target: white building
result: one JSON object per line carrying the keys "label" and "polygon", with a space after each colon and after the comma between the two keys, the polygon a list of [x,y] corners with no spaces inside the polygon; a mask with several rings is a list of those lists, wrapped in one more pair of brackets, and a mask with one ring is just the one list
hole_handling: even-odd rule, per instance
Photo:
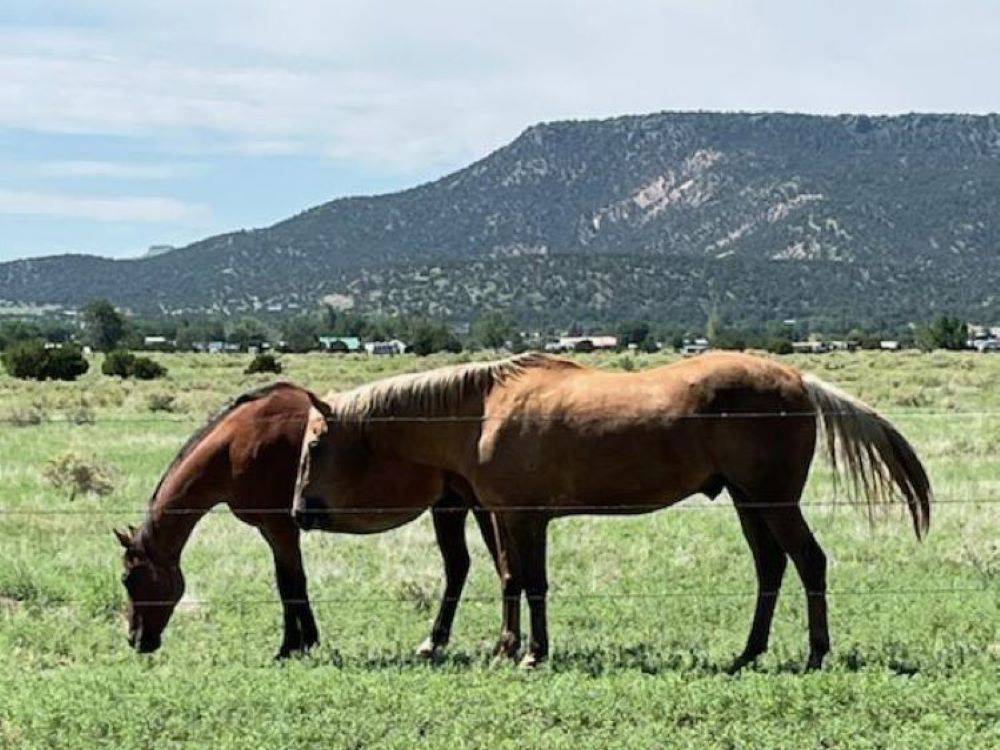
{"label": "white building", "polygon": [[364,348],[367,353],[372,356],[396,356],[405,353],[407,347],[405,343],[397,339],[386,341],[374,341],[365,343]]}
{"label": "white building", "polygon": [[697,338],[692,341],[690,340],[685,340],[680,351],[685,356],[692,356],[704,353],[710,349],[710,342],[705,338]]}
{"label": "white building", "polygon": [[590,336],[562,336],[556,341],[547,343],[545,347],[546,351],[555,352],[613,350],[618,347],[618,337],[610,335],[592,335]]}

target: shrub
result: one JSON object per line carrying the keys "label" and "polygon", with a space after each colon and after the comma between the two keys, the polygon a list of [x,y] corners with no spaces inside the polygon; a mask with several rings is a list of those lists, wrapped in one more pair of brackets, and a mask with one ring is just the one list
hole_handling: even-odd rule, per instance
{"label": "shrub", "polygon": [[96,417],[93,411],[85,404],[82,403],[76,407],[65,412],[65,417],[67,421],[75,425],[91,425],[96,423]]}
{"label": "shrub", "polygon": [[149,410],[155,412],[172,412],[176,410],[175,396],[165,393],[154,393],[149,396],[147,400],[147,405]]}
{"label": "shrub", "polygon": [[458,353],[462,351],[462,344],[444,324],[437,324],[421,321],[415,325],[410,333],[411,343],[410,350],[419,356],[426,356],[435,352],[444,351],[452,353]]}
{"label": "shrub", "polygon": [[616,361],[618,368],[625,372],[631,372],[636,369],[634,360],[627,354],[618,358]]}
{"label": "shrub", "polygon": [[275,373],[277,374],[282,372],[282,365],[273,354],[265,353],[256,355],[245,370],[245,374],[268,373]]}
{"label": "shrub", "polygon": [[124,378],[131,377],[144,380],[156,379],[165,375],[167,371],[162,365],[147,357],[137,357],[127,350],[116,350],[107,355],[102,366],[102,371],[105,375],[116,376]]}
{"label": "shrub", "polygon": [[74,452],[68,451],[49,460],[43,471],[43,479],[57,489],[70,491],[69,500],[73,501],[78,494],[107,495],[114,489],[110,469],[99,462],[93,457]]}
{"label": "shrub", "polygon": [[118,376],[124,378],[129,377],[132,372],[136,358],[134,354],[126,350],[114,350],[107,354],[102,365],[102,374],[110,376]]}
{"label": "shrub", "polygon": [[782,355],[793,354],[794,349],[790,340],[782,338],[776,338],[769,341],[767,345],[767,350],[772,353]]}
{"label": "shrub", "polygon": [[165,367],[153,360],[147,357],[136,357],[133,368],[133,374],[135,378],[143,380],[150,380],[160,378],[166,375],[167,371]]}
{"label": "shrub", "polygon": [[916,332],[916,343],[923,351],[928,352],[940,349],[960,350],[965,348],[968,335],[967,326],[960,318],[942,315],[925,325],[919,327]]}
{"label": "shrub", "polygon": [[41,424],[44,420],[44,414],[38,409],[34,407],[16,408],[7,413],[2,419],[3,423],[18,427],[35,426]]}
{"label": "shrub", "polygon": [[83,356],[79,347],[68,345],[58,348],[47,348],[39,339],[14,343],[3,352],[2,358],[5,368],[14,378],[39,380],[54,379],[70,381],[87,372],[89,365]]}

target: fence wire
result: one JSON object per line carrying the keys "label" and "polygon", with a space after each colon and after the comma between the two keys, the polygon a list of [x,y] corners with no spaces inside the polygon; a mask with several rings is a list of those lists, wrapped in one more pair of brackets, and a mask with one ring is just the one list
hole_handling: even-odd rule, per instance
{"label": "fence wire", "polygon": [[[10,416],[0,417],[0,424],[25,428],[67,424],[77,426],[94,426],[102,424],[170,424],[187,425],[204,423],[205,418],[190,415],[181,417],[136,416],[48,417],[14,417]],[[563,416],[520,414],[497,414],[493,415],[449,415],[435,416],[413,415],[392,416],[388,415],[371,415],[360,417],[330,417],[327,421],[338,422],[342,419],[349,422],[392,423],[482,423],[504,420],[523,422],[559,422],[572,421]],[[820,416],[814,411],[788,411],[744,412],[743,411],[681,414],[663,413],[658,416],[664,421],[687,420],[810,418]],[[1000,410],[944,410],[932,411],[910,410],[906,411],[879,411],[880,416],[893,419],[914,418],[991,418],[1000,417]],[[614,412],[603,413],[590,411],[583,416],[589,419],[614,418],[620,417],[620,413]],[[823,416],[857,416],[854,412],[832,412],[823,412]],[[292,419],[282,415],[258,418],[262,421]],[[71,405],[64,410],[72,410]]]}
{"label": "fence wire", "polygon": [[[513,506],[497,509],[463,506],[429,508],[431,513],[504,512],[558,512],[606,514],[671,510],[697,511],[730,509],[732,503],[688,504],[639,503],[608,505],[545,505]],[[375,596],[321,597],[310,599],[183,599],[179,601],[141,601],[145,606],[201,607],[299,605],[407,603],[407,596]],[[725,599],[755,597],[757,590],[717,591],[674,590],[654,592],[621,592],[553,593],[548,596],[549,601],[700,599]],[[84,427],[105,424],[202,424],[205,420],[190,416],[169,418],[160,416],[69,418],[42,417],[38,422],[26,422],[24,418],[0,417],[0,425],[15,425],[22,428],[67,424]],[[387,423],[483,423],[496,420],[546,423],[567,421],[563,416],[515,415],[390,416],[367,416],[347,419],[352,422]],[[824,594],[831,597],[875,597],[898,596],[928,597],[997,594],[996,586],[984,585],[971,587],[934,587],[883,589],[834,589]],[[147,514],[149,506],[138,508],[20,508],[0,507],[0,516],[103,516]],[[816,412],[731,412],[661,415],[663,421],[688,420],[776,419],[815,418]],[[880,413],[886,418],[939,418],[962,419],[1000,417],[1000,411],[989,410],[945,411],[912,410]],[[312,512],[326,515],[408,513],[418,509],[411,506],[370,506],[320,509]],[[867,502],[847,499],[804,503],[788,502],[759,502],[752,505],[756,508],[796,507],[807,508],[836,507],[869,507]],[[0,611],[19,607],[63,607],[76,604],[93,604],[91,600],[57,598],[43,603],[26,602],[8,597],[0,597]],[[934,497],[933,505],[1000,505],[1000,496]],[[198,508],[159,509],[165,515],[232,513],[230,508],[216,506],[208,509]],[[504,597],[471,595],[462,597],[434,597],[439,602],[497,603]],[[289,514],[290,506],[238,510],[238,514],[247,516]],[[620,416],[616,414],[587,413],[588,420]],[[289,419],[281,414],[266,420]],[[821,596],[819,592],[805,592],[807,596]],[[825,413],[824,416],[836,416],[840,413]]]}
{"label": "fence wire", "polygon": [[[358,506],[309,510],[313,515],[370,515],[408,513],[418,510],[438,514],[475,512],[497,514],[508,513],[557,512],[571,514],[616,515],[636,512],[729,510],[737,506],[730,502],[702,502],[684,505],[680,500],[677,504],[652,503],[601,505],[552,505],[542,504],[505,506],[501,508],[486,508],[479,506],[453,506],[420,508],[413,506]],[[0,508],[0,516],[91,516],[146,515],[150,510],[150,506],[133,508]],[[210,508],[162,508],[155,511],[160,515],[190,515],[233,514],[249,516],[291,514],[291,505],[282,507],[246,509],[214,506]],[[755,502],[742,507],[761,509],[789,507],[809,508],[872,507],[865,501],[843,500],[800,502]],[[943,505],[985,505],[1000,504],[1000,496],[961,498],[932,498],[932,507]],[[892,505],[877,506],[881,511],[894,507],[906,509],[901,501]]]}
{"label": "fence wire", "polygon": [[[134,602],[140,606],[194,608],[210,607],[219,608],[228,607],[290,605],[404,604],[413,602],[413,597],[401,596],[373,595],[368,596],[319,597],[313,598],[255,598],[243,599],[221,598],[183,598],[179,601],[163,600],[139,600]],[[672,590],[674,591],[644,592],[629,591],[621,592],[550,593],[545,596],[545,601],[601,601],[616,600],[723,599],[752,598],[758,595],[757,590],[723,591]],[[980,595],[1000,593],[997,586],[983,586],[847,589],[836,589],[825,592],[800,592],[807,597],[941,597],[971,594]],[[495,596],[479,595],[457,596],[427,596],[438,603],[451,603],[495,604],[505,600],[520,601],[521,597],[506,597],[499,593]],[[56,598],[46,602],[30,603],[0,597],[0,612],[5,603],[21,605],[27,608],[38,607],[53,609],[79,604],[94,605],[93,600]],[[765,595],[777,596],[778,592],[766,592]]]}

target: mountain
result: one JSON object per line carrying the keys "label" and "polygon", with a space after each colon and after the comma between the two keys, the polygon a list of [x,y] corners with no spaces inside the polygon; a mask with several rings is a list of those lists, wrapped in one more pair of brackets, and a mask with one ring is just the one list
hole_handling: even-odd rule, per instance
{"label": "mountain", "polygon": [[0,300],[78,305],[98,295],[140,312],[214,311],[234,314],[328,302],[362,311],[420,312],[461,322],[490,307],[509,309],[526,322],[600,321],[628,316],[696,323],[713,307],[736,321],[793,317],[898,322],[923,319],[946,310],[977,319],[1000,319],[1000,115],[817,116],[788,114],[664,113],[593,121],[548,123],[529,128],[510,144],[463,169],[431,183],[393,194],[339,199],[308,210],[268,228],[224,234],[154,256],[128,260],[69,255],[0,263]]}

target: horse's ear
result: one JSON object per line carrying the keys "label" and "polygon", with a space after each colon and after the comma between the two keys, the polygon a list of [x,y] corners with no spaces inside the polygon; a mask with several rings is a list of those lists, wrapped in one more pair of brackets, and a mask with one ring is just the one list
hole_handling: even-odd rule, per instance
{"label": "horse's ear", "polygon": [[127,550],[131,548],[132,541],[131,536],[120,530],[114,527],[113,531],[116,537],[123,548]]}

